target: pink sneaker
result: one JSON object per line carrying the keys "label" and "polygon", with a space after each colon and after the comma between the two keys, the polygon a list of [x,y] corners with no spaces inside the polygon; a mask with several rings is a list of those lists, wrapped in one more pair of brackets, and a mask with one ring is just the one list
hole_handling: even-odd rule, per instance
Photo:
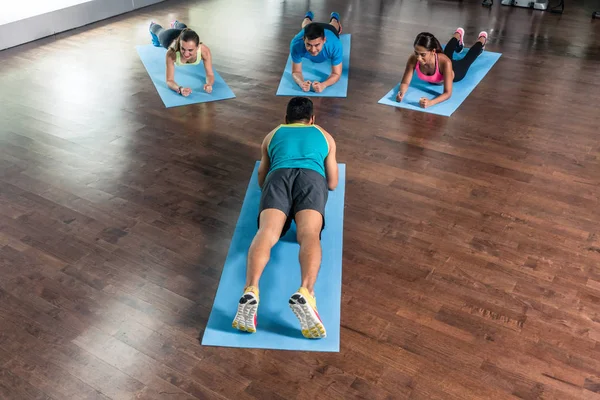
{"label": "pink sneaker", "polygon": [[461,53],[464,48],[464,40],[463,42],[464,34],[464,29],[460,27],[455,30],[455,33],[458,33],[460,37],[458,41],[458,44],[454,51],[456,53]]}
{"label": "pink sneaker", "polygon": [[483,49],[485,49],[485,45],[487,44],[488,37],[488,33],[484,31],[481,31],[478,36],[478,39],[482,37],[486,38],[485,39],[483,46]]}

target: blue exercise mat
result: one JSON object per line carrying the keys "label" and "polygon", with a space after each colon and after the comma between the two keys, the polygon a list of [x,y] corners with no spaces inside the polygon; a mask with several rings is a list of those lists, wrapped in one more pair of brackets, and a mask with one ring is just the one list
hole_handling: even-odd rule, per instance
{"label": "blue exercise mat", "polygon": [[323,259],[315,289],[318,310],[328,335],[322,339],[308,339],[302,336],[299,322],[288,305],[289,298],[300,286],[301,280],[300,265],[298,260],[299,246],[296,241],[296,232],[294,223],[289,231],[272,249],[271,258],[265,269],[260,281],[260,301],[257,316],[257,332],[252,334],[232,328],[232,323],[237,310],[237,306],[245,285],[247,256],[250,245],[257,231],[257,220],[261,193],[258,183],[258,163],[256,163],[249,185],[225,263],[213,306],[202,341],[202,345],[233,347],[307,351],[339,352],[340,344],[340,323],[343,223],[345,183],[345,164],[339,164],[339,184],[335,191],[330,191],[326,209],[326,221],[322,236]]}
{"label": "blue exercise mat", "polygon": [[235,98],[234,94],[215,69],[215,80],[212,93],[208,94],[203,89],[206,79],[206,73],[202,62],[194,66],[175,66],[175,80],[180,86],[192,88],[192,93],[187,97],[182,96],[172,90],[168,87],[165,79],[166,71],[166,49],[148,44],[149,45],[136,46],[137,51],[143,64],[156,88],[163,102],[167,108],[206,102]]}
{"label": "blue exercise mat", "polygon": [[[453,83],[452,95],[450,99],[427,108],[420,107],[419,102],[420,98],[424,97],[431,99],[443,93],[443,85],[436,85],[425,82],[418,78],[415,71],[408,90],[400,103],[396,101],[396,97],[400,84],[398,84],[377,103],[446,116],[450,116],[462,103],[498,60],[502,54],[486,51],[475,60],[471,66],[462,81]],[[468,50],[466,47],[460,54],[455,55],[455,59],[460,59],[466,55]]]}
{"label": "blue exercise mat", "polygon": [[[276,95],[282,96],[331,97],[347,97],[349,65],[350,61],[351,34],[341,34],[340,38],[343,49],[342,75],[337,83],[327,88],[322,93],[315,93],[312,88],[309,92],[304,92],[296,82],[292,79],[292,62],[291,55],[289,55],[286,66],[277,91]],[[321,63],[315,63],[303,57],[302,62],[303,76],[305,80],[324,82],[330,75],[332,66],[330,61],[326,61]]]}

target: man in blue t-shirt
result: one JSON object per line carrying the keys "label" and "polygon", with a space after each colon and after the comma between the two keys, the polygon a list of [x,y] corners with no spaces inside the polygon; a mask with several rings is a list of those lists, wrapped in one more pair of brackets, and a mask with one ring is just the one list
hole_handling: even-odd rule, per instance
{"label": "man in blue t-shirt", "polygon": [[[311,86],[316,93],[320,93],[328,87],[334,84],[340,79],[342,72],[342,64],[343,50],[339,35],[342,31],[339,14],[335,12],[332,12],[329,24],[313,22],[314,14],[310,11],[306,13],[302,26],[302,31],[297,34],[292,40],[290,46],[290,52],[292,60],[292,76],[295,82],[306,92],[310,91]],[[332,70],[330,76],[323,82],[304,80],[302,72],[302,58],[306,58],[315,63],[319,63],[330,60],[332,65]]]}

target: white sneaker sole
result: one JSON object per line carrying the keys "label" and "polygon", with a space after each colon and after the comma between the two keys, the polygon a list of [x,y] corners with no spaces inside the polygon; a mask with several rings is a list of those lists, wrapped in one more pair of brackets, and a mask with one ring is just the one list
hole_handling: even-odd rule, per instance
{"label": "white sneaker sole", "polygon": [[317,313],[310,305],[306,299],[300,293],[296,292],[289,298],[289,305],[293,313],[295,314],[299,321],[301,326],[301,331],[304,337],[312,339],[326,338],[326,330]]}
{"label": "white sneaker sole", "polygon": [[236,315],[232,323],[232,327],[239,330],[251,333],[255,333],[256,331],[255,317],[258,309],[258,302],[254,294],[250,292],[247,292],[240,298]]}

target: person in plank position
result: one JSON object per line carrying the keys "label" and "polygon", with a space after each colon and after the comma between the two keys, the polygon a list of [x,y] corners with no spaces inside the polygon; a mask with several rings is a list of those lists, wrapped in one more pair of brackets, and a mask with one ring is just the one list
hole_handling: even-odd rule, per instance
{"label": "person in plank position", "polygon": [[[302,23],[302,29],[292,40],[290,46],[290,52],[292,60],[292,76],[295,82],[300,86],[303,91],[308,92],[312,88],[317,93],[321,93],[328,87],[339,81],[342,73],[342,65],[343,51],[341,42],[339,36],[342,31],[339,14],[335,12],[331,13],[329,23],[323,23],[313,22],[314,14],[308,10]],[[332,70],[330,76],[323,82],[305,80],[303,76],[302,63],[303,57],[315,63],[319,63],[330,60],[332,65]]]}
{"label": "person in plank position", "polygon": [[206,81],[202,89],[207,93],[212,93],[215,78],[212,63],[212,58],[210,50],[207,46],[200,41],[198,34],[194,31],[188,28],[185,24],[176,20],[171,23],[171,29],[165,29],[157,23],[151,22],[149,29],[154,46],[168,49],[166,56],[166,80],[168,87],[172,90],[185,97],[189,96],[192,92],[191,88],[181,86],[176,83],[174,78],[175,72],[175,66],[198,65],[202,60],[206,73]]}
{"label": "person in plank position", "polygon": [[444,92],[433,99],[421,98],[418,104],[424,109],[447,100],[451,97],[452,93],[453,82],[459,82],[465,77],[470,67],[480,54],[483,53],[488,36],[487,32],[483,31],[479,33],[477,42],[473,45],[462,59],[453,59],[453,53],[461,53],[464,47],[463,39],[465,30],[459,26],[443,50],[437,38],[430,33],[425,32],[419,33],[414,42],[414,52],[408,59],[403,77],[396,98],[398,102],[402,101],[409,87],[414,71],[422,81],[437,85],[443,84]]}
{"label": "person in plank position", "polygon": [[317,311],[314,289],[322,258],[320,238],[325,225],[325,207],[328,197],[328,190],[334,190],[338,183],[338,167],[336,159],[336,145],[331,135],[320,127],[314,124],[313,103],[309,98],[295,97],[288,102],[285,123],[271,131],[262,142],[261,151],[262,155],[258,171],[258,182],[262,190],[259,210],[258,229],[249,250],[247,261],[246,283],[232,326],[237,329],[252,333],[256,332],[259,297],[259,280],[269,260],[271,249],[290,228],[292,220],[296,221],[297,239],[300,246],[299,258],[301,270],[301,287],[289,298],[289,305],[300,322],[302,334],[307,338],[322,338],[326,336],[326,331]]}

